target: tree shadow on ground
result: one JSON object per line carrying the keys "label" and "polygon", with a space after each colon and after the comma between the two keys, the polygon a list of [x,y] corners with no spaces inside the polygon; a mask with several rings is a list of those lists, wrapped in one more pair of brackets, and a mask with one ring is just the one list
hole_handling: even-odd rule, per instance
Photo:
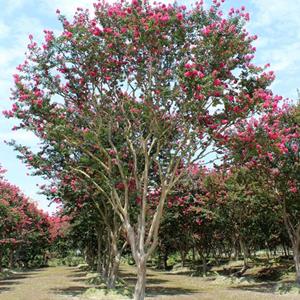
{"label": "tree shadow on ground", "polygon": [[[12,278],[8,278],[2,279],[0,281],[0,295],[3,291],[4,292],[8,291],[12,289],[14,285],[17,285],[21,283],[17,278],[14,278],[10,277]],[[26,276],[22,277],[22,278],[26,278],[24,277]]]}
{"label": "tree shadow on ground", "polygon": [[72,278],[82,278],[86,276],[88,274],[85,272],[78,272],[74,274],[73,273],[67,276],[67,277]]}
{"label": "tree shadow on ground", "polygon": [[22,279],[33,276],[38,274],[40,272],[28,271],[24,271],[14,274],[12,274],[7,277],[0,279],[1,281],[4,280],[21,279]]}
{"label": "tree shadow on ground", "polygon": [[40,269],[36,269],[34,270],[26,270],[19,274],[15,274],[8,276],[10,277],[0,279],[0,295],[3,291],[4,292],[11,290],[14,285],[17,285],[23,283],[19,280],[27,279],[25,278],[32,277],[37,274]]}
{"label": "tree shadow on ground", "polygon": [[230,289],[240,290],[253,292],[266,293],[274,293],[274,292],[276,285],[275,283],[255,283],[253,284],[249,284],[243,285],[239,284],[238,286],[234,287],[230,287]]}
{"label": "tree shadow on ground", "polygon": [[7,287],[1,287],[0,285],[0,294],[4,292],[7,292],[11,290],[11,288]]}
{"label": "tree shadow on ground", "polygon": [[[147,274],[146,287],[146,295],[150,297],[171,296],[186,295],[190,295],[195,293],[198,292],[192,289],[177,287],[168,286],[169,283],[172,283],[172,281],[164,278],[158,278],[159,274],[155,275],[150,273],[151,274]],[[135,273],[124,270],[121,270],[119,273],[120,277],[130,286],[132,287],[135,285],[137,278]],[[160,273],[162,274],[166,274],[168,273],[162,272]]]}
{"label": "tree shadow on ground", "polygon": [[[256,292],[265,293],[274,293],[275,291],[278,286],[278,282],[274,281],[275,282],[258,282],[251,284],[239,285],[235,287],[231,287],[231,289],[238,289],[246,291]],[[291,280],[286,280],[281,282],[281,289],[280,287],[281,292],[286,293],[290,292],[295,286],[295,281]],[[300,285],[299,288],[300,290]]]}
{"label": "tree shadow on ground", "polygon": [[[136,273],[124,270],[120,270],[119,272],[119,276],[123,277],[121,278],[126,277],[134,277],[136,280],[136,275],[137,277]],[[147,278],[150,278],[156,276],[152,274],[147,274]]]}
{"label": "tree shadow on ground", "polygon": [[0,281],[0,288],[3,286],[12,286],[10,285],[20,284],[20,281],[14,280],[6,280],[4,281]]}
{"label": "tree shadow on ground", "polygon": [[54,294],[66,296],[70,296],[74,297],[79,296],[85,292],[85,291],[90,288],[86,286],[70,286],[72,287],[63,288],[59,288],[51,289],[51,290]]}
{"label": "tree shadow on ground", "polygon": [[83,277],[82,278],[74,279],[72,279],[72,282],[81,282],[79,283],[87,282],[87,278]]}
{"label": "tree shadow on ground", "polygon": [[87,266],[82,266],[78,267],[68,267],[72,269],[72,272],[78,273],[82,272],[86,272],[90,271],[90,268]]}
{"label": "tree shadow on ground", "polygon": [[4,282],[9,281],[18,280],[27,278],[27,276],[22,274],[15,274],[17,275],[12,275],[8,277],[1,279],[0,278],[0,282]]}
{"label": "tree shadow on ground", "polygon": [[200,292],[190,289],[186,288],[172,287],[158,285],[150,286],[152,285],[146,287],[146,295],[151,297],[162,296],[171,296],[190,295],[195,293],[199,293]]}
{"label": "tree shadow on ground", "polygon": [[[120,277],[130,285],[135,285],[137,279],[137,275],[135,273],[123,271],[120,271],[119,274]],[[147,284],[158,284],[166,282],[168,282],[168,280],[156,278],[152,278],[155,276],[152,274],[147,274]]]}

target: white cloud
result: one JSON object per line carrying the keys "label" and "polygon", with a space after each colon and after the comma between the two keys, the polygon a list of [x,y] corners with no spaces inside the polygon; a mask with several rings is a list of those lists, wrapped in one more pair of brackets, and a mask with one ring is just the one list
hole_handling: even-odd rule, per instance
{"label": "white cloud", "polygon": [[275,71],[277,77],[273,85],[274,92],[281,94],[286,97],[294,97],[297,87],[300,87],[299,76],[298,77],[300,62],[300,20],[299,16],[300,10],[300,1],[288,0],[251,0],[252,7],[251,20],[248,27],[250,32],[258,35],[258,39],[255,43],[257,50],[256,60],[260,64],[271,63],[271,69]]}
{"label": "white cloud", "polygon": [[[300,24],[299,12],[300,10],[300,1],[296,0],[271,0],[273,1],[267,0],[252,0],[252,1],[256,8],[253,15],[254,19],[253,25],[259,27],[263,26],[271,28],[278,27],[285,27],[290,24]],[[300,30],[300,28],[293,28],[296,30]]]}
{"label": "white cloud", "polygon": [[[29,42],[28,35],[31,33],[40,40],[42,36],[42,30],[43,28],[41,22],[36,18],[28,17],[24,15],[12,21],[8,30],[10,33],[10,43],[2,43],[0,50],[0,70],[1,68],[0,78],[7,80],[11,78],[12,74],[15,73],[15,69],[19,63],[23,61],[25,57],[25,53],[27,49],[27,45]],[[0,24],[0,36],[1,34],[1,22]]]}
{"label": "white cloud", "polygon": [[55,14],[56,9],[59,9],[63,15],[65,15],[68,17],[72,17],[78,7],[92,9],[93,7],[93,3],[97,1],[87,0],[63,0],[65,1],[57,0],[42,0],[41,3],[40,8],[49,12]]}
{"label": "white cloud", "polygon": [[5,4],[4,4],[0,2],[5,14],[12,14],[15,10],[20,9],[25,5],[26,1],[27,0],[4,0]]}
{"label": "white cloud", "polygon": [[[11,66],[16,63],[16,60],[20,58],[22,56],[24,56],[24,48],[22,49],[17,45],[15,46],[10,48],[2,47],[0,49],[0,68],[5,71],[5,77],[7,76],[7,68]],[[4,75],[3,72],[0,76],[2,77]]]}

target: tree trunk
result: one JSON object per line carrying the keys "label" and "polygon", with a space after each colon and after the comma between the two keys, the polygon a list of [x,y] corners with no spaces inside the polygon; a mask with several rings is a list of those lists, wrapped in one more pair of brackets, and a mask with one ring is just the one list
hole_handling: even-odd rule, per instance
{"label": "tree trunk", "polygon": [[207,263],[206,256],[202,254],[201,253],[202,262],[202,266],[203,276],[206,277],[207,273]]}
{"label": "tree trunk", "polygon": [[185,251],[180,251],[181,261],[181,267],[184,267],[186,262],[186,255]]}
{"label": "tree trunk", "polygon": [[122,254],[124,250],[127,245],[127,241],[125,241],[125,242],[120,250],[117,249],[117,244],[115,244],[113,248],[115,252],[113,255],[113,260],[111,265],[109,274],[107,282],[107,287],[112,289],[115,288],[118,272]]}
{"label": "tree trunk", "polygon": [[270,253],[270,248],[267,241],[266,243],[265,241],[265,247],[267,259],[268,263],[270,260],[270,255],[271,251]]}
{"label": "tree trunk", "polygon": [[287,257],[288,257],[288,254],[287,249],[285,243],[282,243],[283,253],[284,256]]}
{"label": "tree trunk", "polygon": [[102,249],[102,237],[99,231],[97,229],[97,273],[101,274],[102,262],[102,257],[101,253]]}
{"label": "tree trunk", "polygon": [[14,265],[14,256],[13,258],[14,253],[14,249],[12,247],[9,252],[9,268],[12,269],[13,269]]}
{"label": "tree trunk", "polygon": [[212,249],[212,251],[213,257],[217,266],[221,265],[220,264],[219,257],[221,257],[221,255],[218,256],[218,254],[216,250]]}
{"label": "tree trunk", "polygon": [[236,261],[238,261],[239,257],[239,248],[235,237],[233,237],[232,240],[232,245],[233,255],[233,259]]}
{"label": "tree trunk", "polygon": [[299,248],[295,248],[297,249],[294,249],[294,258],[296,273],[296,281],[300,286],[300,257]]}
{"label": "tree trunk", "polygon": [[0,274],[2,271],[2,263],[3,255],[3,251],[4,250],[0,249]]}
{"label": "tree trunk", "polygon": [[137,264],[137,280],[135,288],[134,296],[134,300],[144,300],[145,296],[146,275],[146,262],[145,257],[141,257],[138,263]]}
{"label": "tree trunk", "polygon": [[162,189],[159,203],[148,232],[147,239],[145,234],[146,230],[146,213],[147,207],[146,203],[148,182],[148,174],[147,159],[145,165],[145,167],[144,182],[143,195],[141,203],[141,209],[140,213],[138,217],[138,224],[136,232],[130,224],[128,215],[125,215],[124,222],[124,229],[126,230],[128,242],[131,248],[131,251],[136,264],[137,270],[137,280],[135,288],[134,296],[134,300],[144,300],[145,296],[146,272],[146,264],[148,259],[153,253],[158,243],[158,233],[160,222],[162,217],[163,209],[167,193],[166,189],[163,186]]}
{"label": "tree trunk", "polygon": [[193,245],[192,250],[192,262],[193,268],[195,266],[196,262],[195,252],[195,248]]}
{"label": "tree trunk", "polygon": [[168,262],[168,254],[166,250],[164,253],[163,262],[165,271],[166,270],[168,269],[167,260]]}
{"label": "tree trunk", "polygon": [[109,262],[108,255],[108,249],[106,248],[102,256],[102,274],[101,274],[103,279],[106,280],[108,276],[108,267],[109,263],[107,262]]}
{"label": "tree trunk", "polygon": [[248,263],[248,259],[249,255],[248,249],[242,238],[239,239],[239,240],[241,251],[243,252],[244,262],[244,267],[247,267]]}
{"label": "tree trunk", "polygon": [[292,223],[287,212],[286,207],[286,203],[284,200],[283,205],[283,212],[284,222],[293,247],[293,255],[295,264],[296,274],[296,281],[299,285],[300,283],[300,224],[294,225],[292,225]]}
{"label": "tree trunk", "polygon": [[117,278],[117,273],[119,268],[121,255],[117,255],[114,259],[112,263],[107,281],[107,286],[110,290],[111,289],[115,288],[115,286]]}
{"label": "tree trunk", "polygon": [[[296,276],[296,281],[300,286],[300,237],[298,234],[295,238],[294,240],[293,247],[293,255],[295,264]],[[299,233],[299,230],[297,230],[296,233],[297,234]]]}

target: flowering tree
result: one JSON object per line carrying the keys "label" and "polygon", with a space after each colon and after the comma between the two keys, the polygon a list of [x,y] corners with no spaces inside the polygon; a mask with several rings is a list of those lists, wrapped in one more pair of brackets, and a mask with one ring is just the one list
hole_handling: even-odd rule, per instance
{"label": "flowering tree", "polygon": [[[184,6],[158,4],[153,6],[148,3],[135,0],[131,3],[121,2],[113,4],[98,2],[94,5],[95,14],[91,15],[81,8],[70,22],[58,12],[64,31],[57,37],[50,31],[45,31],[45,44],[39,47],[32,36],[26,61],[18,68],[20,73],[15,75],[14,103],[11,111],[5,111],[6,116],[19,118],[22,123],[17,127],[33,131],[43,142],[40,158],[44,158],[43,151],[54,151],[62,157],[79,158],[76,165],[65,164],[64,168],[85,177],[87,184],[93,185],[118,217],[126,233],[137,268],[138,279],[135,291],[135,299],[144,299],[147,261],[157,245],[159,227],[167,197],[177,182],[181,180],[194,163],[202,164],[205,157],[212,153],[217,156],[229,139],[226,129],[258,111],[268,109],[280,100],[267,87],[274,78],[272,71],[268,73],[251,63],[255,49],[251,44],[257,36],[249,36],[243,25],[250,17],[244,10],[232,10],[225,18],[220,8],[221,2],[215,0],[211,8],[205,9],[201,1],[188,12]],[[148,209],[152,191],[158,192],[157,206],[154,212]],[[29,155],[27,159],[29,164],[35,159]]]}
{"label": "flowering tree", "polygon": [[[299,105],[285,105],[275,109],[269,114],[261,118],[249,120],[240,124],[230,145],[231,149],[231,157],[236,163],[246,166],[254,173],[259,174],[259,178],[263,179],[265,185],[271,194],[277,201],[276,205],[281,208],[281,218],[286,228],[293,249],[296,272],[296,281],[300,283],[300,231],[299,214],[300,210],[299,203],[300,184],[299,171],[299,140],[300,136],[299,117]],[[257,179],[252,180],[257,183]]]}
{"label": "flowering tree", "polygon": [[41,254],[46,250],[50,242],[49,231],[50,225],[49,216],[37,208],[35,204],[29,201],[29,199],[23,195],[17,187],[11,184],[2,177],[0,179],[0,214],[1,218],[0,225],[0,270],[2,266],[2,260],[6,253],[8,253],[9,266],[12,268],[16,259],[27,267],[29,261],[33,261],[36,255]]}
{"label": "flowering tree", "polygon": [[[95,252],[93,246],[93,238],[96,234],[97,244],[97,269],[110,288],[114,287],[122,252],[127,244],[126,240],[121,239],[122,229],[119,218],[114,212],[109,204],[93,184],[87,184],[86,175],[90,178],[97,178],[93,170],[87,167],[93,162],[89,158],[82,153],[76,154],[77,158],[70,159],[72,149],[66,149],[62,152],[53,149],[49,150],[45,148],[40,152],[34,154],[26,147],[19,146],[15,145],[16,149],[22,154],[21,156],[25,161],[30,162],[30,166],[37,171],[33,174],[38,174],[51,181],[48,186],[44,185],[40,186],[43,192],[49,199],[59,205],[63,204],[61,213],[63,217],[69,216],[75,226],[72,226],[72,232],[77,232],[83,228],[89,228],[90,232],[84,233],[85,238],[81,235],[81,243],[86,243],[83,248],[89,265],[93,268]],[[74,173],[74,168],[84,162],[80,172]],[[122,245],[119,245],[119,240],[123,240]],[[62,217],[57,217],[59,222]]]}

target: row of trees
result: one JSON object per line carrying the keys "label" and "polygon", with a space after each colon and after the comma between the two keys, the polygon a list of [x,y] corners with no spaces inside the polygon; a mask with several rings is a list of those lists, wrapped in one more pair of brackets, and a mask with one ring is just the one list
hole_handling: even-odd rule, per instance
{"label": "row of trees", "polygon": [[299,225],[299,153],[292,150],[279,162],[274,162],[270,167],[270,161],[259,163],[255,166],[231,165],[229,170],[223,168],[200,173],[188,181],[187,185],[180,187],[175,196],[170,198],[167,209],[161,225],[160,234],[159,250],[165,261],[170,253],[180,253],[183,264],[186,256],[190,252],[202,259],[202,270],[204,274],[207,270],[207,261],[212,259],[217,265],[222,260],[238,259],[242,254],[244,261],[244,268],[237,273],[241,275],[247,268],[251,258],[255,258],[257,251],[264,250],[269,257],[279,249],[288,257],[292,248],[297,275],[296,279],[299,283],[299,245],[297,241],[299,237],[298,229]]}
{"label": "row of trees", "polygon": [[51,243],[62,234],[61,229],[62,220],[58,217],[50,216],[37,208],[36,204],[24,195],[16,186],[9,183],[3,176],[4,170],[1,168],[0,187],[0,272],[5,265],[5,267],[14,268],[17,263],[19,267],[29,267],[30,265],[46,263],[47,258],[46,254],[49,252]]}
{"label": "row of trees", "polygon": [[[45,42],[41,47],[31,37],[26,61],[18,67],[19,73],[15,75],[15,87],[12,98],[14,102],[12,110],[4,112],[8,117],[18,118],[21,122],[14,128],[32,131],[41,141],[39,151],[34,153],[28,148],[12,142],[20,157],[34,169],[34,173],[51,180],[50,186],[44,188],[44,192],[54,201],[62,203],[65,214],[73,219],[73,228],[81,231],[80,242],[92,264],[96,256],[98,268],[110,288],[114,285],[122,251],[128,245],[136,265],[138,278],[135,290],[135,299],[140,300],[145,297],[146,264],[158,245],[169,250],[171,239],[164,239],[164,230],[172,235],[181,226],[190,230],[184,239],[191,239],[204,261],[209,249],[214,251],[223,249],[222,238],[226,236],[226,242],[239,243],[245,254],[247,245],[244,239],[249,225],[244,206],[261,200],[270,209],[269,185],[264,176],[254,176],[257,167],[269,160],[285,158],[297,137],[295,125],[283,122],[283,116],[287,116],[289,109],[280,105],[281,97],[274,95],[268,87],[274,78],[274,74],[252,64],[255,50],[251,43],[257,38],[248,34],[243,26],[250,16],[243,9],[232,10],[224,17],[219,0],[206,10],[201,0],[188,12],[185,6],[158,4],[133,0],[131,4],[123,1],[111,4],[100,1],[94,4],[94,15],[80,8],[71,22],[58,12],[64,30],[56,37],[52,31],[45,30]],[[224,159],[223,171],[208,171],[207,166]],[[183,259],[191,242],[185,244],[175,238]],[[262,194],[248,195],[251,185],[254,191],[257,184]],[[291,189],[296,190],[297,181],[291,181]],[[251,184],[250,178],[262,180]],[[277,185],[273,191],[281,193]]]}

